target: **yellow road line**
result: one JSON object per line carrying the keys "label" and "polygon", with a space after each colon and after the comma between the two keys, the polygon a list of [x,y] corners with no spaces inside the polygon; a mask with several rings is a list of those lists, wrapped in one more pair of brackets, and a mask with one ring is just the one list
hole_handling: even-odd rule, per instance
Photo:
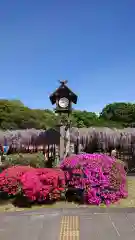
{"label": "yellow road line", "polygon": [[59,240],[79,240],[79,217],[77,216],[63,216],[61,222],[60,232],[60,236]]}

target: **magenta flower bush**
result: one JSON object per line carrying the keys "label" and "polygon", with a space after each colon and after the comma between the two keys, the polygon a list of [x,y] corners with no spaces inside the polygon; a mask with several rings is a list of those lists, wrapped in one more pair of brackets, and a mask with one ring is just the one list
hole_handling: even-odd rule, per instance
{"label": "magenta flower bush", "polygon": [[65,173],[66,181],[68,189],[71,187],[75,189],[80,189],[83,191],[84,201],[89,204],[93,204],[98,205],[104,203],[107,205],[118,201],[119,199],[127,197],[128,193],[126,187],[126,173],[124,169],[124,165],[116,161],[116,159],[103,154],[82,154],[78,155],[74,155],[70,157],[66,158],[61,162],[60,167]]}

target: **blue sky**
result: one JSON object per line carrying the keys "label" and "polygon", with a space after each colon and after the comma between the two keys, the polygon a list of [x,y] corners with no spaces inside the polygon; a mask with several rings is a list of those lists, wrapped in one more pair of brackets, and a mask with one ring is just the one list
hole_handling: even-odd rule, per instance
{"label": "blue sky", "polygon": [[0,98],[19,99],[28,106],[34,108],[52,108],[48,97],[58,86],[58,79],[68,79],[70,88],[79,95],[78,104],[74,108],[98,112],[108,103],[116,101],[129,101],[133,102],[135,99],[135,0],[70,0],[66,1],[58,0],[25,0],[21,1],[17,0],[0,0],[0,87]]}

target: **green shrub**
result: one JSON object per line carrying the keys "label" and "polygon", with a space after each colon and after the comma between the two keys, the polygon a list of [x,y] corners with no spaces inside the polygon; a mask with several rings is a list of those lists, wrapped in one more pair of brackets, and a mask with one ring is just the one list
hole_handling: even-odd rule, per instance
{"label": "green shrub", "polygon": [[4,164],[8,166],[20,165],[27,166],[31,166],[37,168],[44,168],[45,166],[45,162],[43,153],[39,152],[40,153],[32,153],[18,154],[14,154],[8,155],[5,157]]}

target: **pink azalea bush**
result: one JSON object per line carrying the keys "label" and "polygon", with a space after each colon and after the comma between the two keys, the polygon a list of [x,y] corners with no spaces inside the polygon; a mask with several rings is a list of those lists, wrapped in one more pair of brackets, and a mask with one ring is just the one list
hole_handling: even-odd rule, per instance
{"label": "pink azalea bush", "polygon": [[17,194],[21,194],[31,201],[43,201],[47,199],[48,200],[60,199],[61,195],[63,192],[65,188],[65,177],[64,172],[60,169],[38,168],[33,168],[26,166],[14,166],[16,167],[11,167],[3,171],[0,175],[0,191],[8,194],[8,196],[17,196]]}
{"label": "pink azalea bush", "polygon": [[127,197],[126,182],[126,173],[123,164],[116,161],[116,159],[103,154],[81,154],[79,155],[74,155],[70,157],[65,158],[60,164],[60,168],[65,172],[66,182],[68,186],[77,189],[82,189],[84,194],[84,201],[89,204],[93,204],[98,205],[104,203],[107,205],[115,202],[122,198]]}
{"label": "pink azalea bush", "polygon": [[20,186],[20,180],[24,173],[29,172],[33,170],[34,169],[28,166],[12,166],[14,167],[10,167],[6,169],[1,173],[0,174],[0,191],[3,192],[7,193],[9,196],[11,195],[15,196],[16,195],[21,191]]}
{"label": "pink azalea bush", "polygon": [[39,169],[35,169],[24,174],[21,178],[21,182],[23,195],[27,197],[28,199],[32,201],[36,201],[41,202],[45,200],[55,200],[55,199],[59,200],[61,197],[61,193],[64,191],[65,187],[65,179],[64,172],[61,170],[60,169],[58,170],[46,168],[41,169],[40,167]]}

